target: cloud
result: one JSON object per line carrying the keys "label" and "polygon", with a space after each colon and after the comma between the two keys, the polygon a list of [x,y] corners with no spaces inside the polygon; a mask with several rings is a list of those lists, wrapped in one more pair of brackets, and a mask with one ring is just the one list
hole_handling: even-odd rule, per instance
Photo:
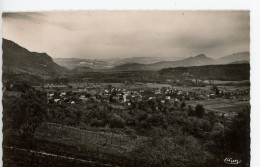
{"label": "cloud", "polygon": [[81,11],[79,12],[60,12],[26,13],[5,13],[3,16],[3,36],[14,41],[31,50],[36,51],[46,52],[53,57],[70,57],[93,58],[126,57],[149,56],[179,57],[181,56],[185,57],[203,53],[211,57],[219,57],[236,52],[245,51],[249,50],[249,11]]}

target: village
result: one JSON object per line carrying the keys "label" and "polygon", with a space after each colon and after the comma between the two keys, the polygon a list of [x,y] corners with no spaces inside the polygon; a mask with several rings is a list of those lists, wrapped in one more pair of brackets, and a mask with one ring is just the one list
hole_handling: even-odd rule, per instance
{"label": "village", "polygon": [[[140,101],[144,101],[155,100],[160,103],[165,104],[172,104],[177,106],[184,102],[187,108],[189,106],[194,107],[198,104],[205,104],[206,111],[214,111],[223,114],[228,115],[225,109],[230,107],[234,109],[249,104],[249,95],[250,91],[248,86],[226,86],[220,85],[220,86],[208,84],[204,87],[173,86],[165,84],[147,83],[148,84],[140,83],[136,83],[129,86],[129,85],[117,83],[104,83],[100,84],[90,83],[79,83],[77,84],[69,84],[63,85],[49,84],[42,86],[35,86],[36,89],[42,89],[46,91],[48,103],[67,104],[75,105],[81,103],[85,104],[94,102],[102,104],[109,104],[116,108],[122,109],[135,108]],[[221,108],[221,110],[214,110],[214,108]],[[211,103],[215,103],[213,108]],[[209,103],[211,107],[206,107]]]}

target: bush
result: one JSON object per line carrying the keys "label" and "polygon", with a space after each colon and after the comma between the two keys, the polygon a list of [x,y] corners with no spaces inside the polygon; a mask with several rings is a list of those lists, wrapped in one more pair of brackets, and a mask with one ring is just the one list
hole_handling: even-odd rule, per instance
{"label": "bush", "polygon": [[160,127],[167,128],[167,121],[164,114],[163,113],[159,113],[157,114],[152,114],[149,118],[148,116],[147,122],[150,127],[154,126],[155,127]]}
{"label": "bush", "polygon": [[87,130],[87,125],[85,123],[81,122],[80,122],[79,126],[80,128],[85,130],[86,128]]}
{"label": "bush", "polygon": [[117,114],[113,114],[110,119],[109,121],[110,127],[115,128],[123,128],[125,125],[126,121],[118,115]]}
{"label": "bush", "polygon": [[105,125],[102,120],[94,119],[92,119],[90,123],[90,126],[94,127],[92,126],[100,127],[105,126]]}
{"label": "bush", "polygon": [[134,135],[135,133],[133,129],[126,129],[125,132],[125,134],[130,135]]}
{"label": "bush", "polygon": [[204,107],[200,104],[198,104],[195,108],[195,116],[196,116],[200,118],[202,118],[205,113]]}

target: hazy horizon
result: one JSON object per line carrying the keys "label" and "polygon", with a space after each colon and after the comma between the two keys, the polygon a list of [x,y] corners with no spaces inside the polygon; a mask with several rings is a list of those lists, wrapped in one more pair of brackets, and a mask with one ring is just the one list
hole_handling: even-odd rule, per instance
{"label": "hazy horizon", "polygon": [[71,58],[94,59],[124,58],[139,57],[181,57],[185,58],[202,54],[215,59],[224,56],[239,52],[249,52],[249,48],[250,38],[249,33],[250,29],[249,22],[249,11],[82,11],[76,12],[33,12],[3,13],[3,25],[2,30],[3,34],[3,38],[10,40],[31,51],[40,52],[45,52],[53,58]]}

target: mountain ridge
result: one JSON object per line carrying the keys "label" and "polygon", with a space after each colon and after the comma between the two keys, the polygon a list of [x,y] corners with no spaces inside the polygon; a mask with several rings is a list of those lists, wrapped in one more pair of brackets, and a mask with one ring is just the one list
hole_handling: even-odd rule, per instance
{"label": "mountain ridge", "polygon": [[193,57],[190,57],[182,60],[172,61],[163,61],[151,64],[146,65],[144,64],[133,64],[135,65],[134,68],[131,68],[131,64],[126,64],[119,66],[115,67],[114,70],[141,70],[139,69],[146,70],[159,70],[164,68],[175,67],[181,67],[192,66],[196,66],[205,65],[214,64],[214,59],[210,58],[203,54],[200,54]]}
{"label": "mountain ridge", "polygon": [[[138,63],[141,62],[147,62],[145,61],[153,62],[159,60],[163,60],[164,58],[160,59],[159,57],[144,57],[132,58],[100,60],[95,59],[90,61],[86,59],[70,58],[65,59],[61,58],[52,59],[47,53],[43,53],[33,52],[25,48],[10,40],[3,38],[3,46],[2,44],[3,52],[3,70],[6,71],[7,69],[12,71],[16,73],[24,73],[44,75],[60,75],[65,74],[69,72],[77,72],[92,71],[96,69],[124,70],[155,70],[155,71],[167,68],[181,67],[198,66],[220,64],[238,64],[250,62],[249,61],[250,52],[240,52],[229,55],[219,58],[215,59],[208,57],[204,54],[201,54],[179,60],[169,61],[172,58],[169,58],[165,61],[161,61],[153,63]],[[71,64],[70,61],[72,60],[77,64]],[[70,67],[70,69],[76,69],[74,70],[70,70],[65,67]],[[59,63],[56,63],[56,60],[59,60]],[[126,62],[131,62],[129,63],[123,63]],[[80,68],[85,67],[87,68]]]}
{"label": "mountain ridge", "polygon": [[245,52],[240,52],[234,53],[230,55],[229,55],[216,59],[219,63],[231,63],[237,61],[250,61],[250,53],[248,52],[243,51]]}
{"label": "mountain ridge", "polygon": [[[234,54],[215,59],[208,57],[204,54],[200,54],[192,57],[189,57],[185,59],[174,61],[161,61],[156,63],[150,64],[142,64],[138,63],[131,67],[131,64],[127,63],[113,68],[115,70],[159,70],[165,68],[183,67],[196,66],[210,65],[225,64],[233,63],[237,62],[248,61],[249,63],[249,52],[239,52]],[[240,58],[236,59],[236,57],[238,54]]]}
{"label": "mountain ridge", "polygon": [[32,52],[16,43],[10,40],[3,38],[2,41],[3,41],[2,45],[3,53],[3,72],[10,71],[14,73],[26,73],[36,75],[59,75],[64,74],[69,71],[68,70],[67,68],[57,65],[50,56],[46,53],[44,53]]}

